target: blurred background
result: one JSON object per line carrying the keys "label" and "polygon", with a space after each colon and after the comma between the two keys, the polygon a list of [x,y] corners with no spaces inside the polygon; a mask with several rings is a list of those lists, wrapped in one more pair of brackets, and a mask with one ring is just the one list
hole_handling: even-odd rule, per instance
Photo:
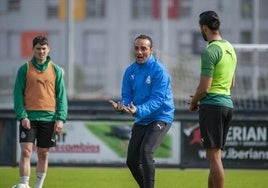
{"label": "blurred background", "polygon": [[215,10],[221,18],[221,26],[222,36],[235,45],[238,57],[238,65],[236,75],[236,88],[232,90],[237,109],[267,109],[268,93],[268,66],[267,61],[268,57],[268,14],[267,10],[268,1],[264,0],[151,0],[9,0],[0,0],[0,7],[0,108],[9,108],[13,106],[12,92],[17,70],[24,63],[32,57],[32,38],[39,34],[45,35],[49,38],[51,50],[50,55],[54,61],[64,69],[69,100],[83,99],[88,100],[104,100],[112,98],[120,98],[121,80],[125,68],[134,61],[132,50],[134,40],[137,35],[144,34],[151,36],[154,42],[155,54],[169,70],[172,76],[174,96],[177,108],[187,108],[186,102],[195,91],[199,80],[199,68],[200,54],[206,45],[199,31],[198,17],[201,12],[207,10]]}
{"label": "blurred background", "polygon": [[[237,52],[238,61],[236,73],[236,86],[232,91],[235,107],[234,117],[228,136],[224,155],[226,167],[237,168],[268,168],[267,156],[268,134],[268,119],[267,115],[268,105],[268,20],[268,0],[0,0],[0,154],[0,165],[17,165],[19,160],[19,145],[16,139],[18,134],[18,126],[13,109],[13,88],[17,71],[20,66],[32,57],[32,39],[36,36],[42,34],[49,38],[51,50],[50,55],[55,62],[62,67],[65,73],[65,80],[69,102],[68,120],[64,129],[64,133],[57,136],[57,148],[51,153],[50,164],[68,165],[75,164],[85,165],[124,164],[132,118],[126,114],[115,113],[107,99],[120,99],[121,82],[124,71],[134,60],[133,53],[133,40],[142,33],[151,36],[154,42],[155,54],[168,69],[172,77],[172,86],[176,105],[174,125],[156,156],[158,164],[186,167],[206,167],[205,153],[202,149],[199,134],[198,113],[189,113],[187,102],[194,93],[199,82],[200,68],[200,55],[206,45],[200,33],[198,21],[200,13],[207,10],[215,10],[221,18],[221,27],[222,37],[230,41],[234,46]],[[35,154],[32,163],[37,160]]]}

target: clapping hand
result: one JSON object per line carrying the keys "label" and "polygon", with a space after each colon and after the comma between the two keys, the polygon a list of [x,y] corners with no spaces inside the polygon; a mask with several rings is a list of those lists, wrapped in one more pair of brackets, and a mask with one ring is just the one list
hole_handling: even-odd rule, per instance
{"label": "clapping hand", "polygon": [[137,108],[133,103],[132,101],[128,106],[124,106],[124,110],[128,113],[132,115],[136,113],[137,109]]}
{"label": "clapping hand", "polygon": [[118,111],[123,111],[125,106],[124,107],[124,102],[119,102],[121,101],[116,102],[112,100],[107,101],[110,102],[115,110]]}

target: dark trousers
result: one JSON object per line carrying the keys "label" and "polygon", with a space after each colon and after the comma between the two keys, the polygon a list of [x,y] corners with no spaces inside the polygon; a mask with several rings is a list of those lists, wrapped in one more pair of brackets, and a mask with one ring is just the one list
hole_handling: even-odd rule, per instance
{"label": "dark trousers", "polygon": [[161,143],[164,137],[170,128],[171,125],[161,121],[157,121],[145,126],[134,123],[132,130],[132,133],[128,148],[127,165],[140,188],[153,188],[155,180],[155,165],[153,157],[154,153]]}

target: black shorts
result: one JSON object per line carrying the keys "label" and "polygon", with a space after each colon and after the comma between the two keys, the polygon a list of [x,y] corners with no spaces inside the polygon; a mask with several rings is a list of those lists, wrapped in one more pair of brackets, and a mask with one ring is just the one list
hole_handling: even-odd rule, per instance
{"label": "black shorts", "polygon": [[227,134],[230,126],[231,118],[232,120],[233,109],[231,108],[221,106],[202,104],[204,105],[200,105],[199,112],[199,120],[201,135],[201,140],[203,144],[204,148],[217,148],[224,149],[226,141]]}
{"label": "black shorts", "polygon": [[25,142],[30,142],[35,144],[36,141],[36,147],[45,148],[53,147],[56,145],[55,141],[54,127],[55,122],[48,122],[36,121],[32,121],[30,122],[31,126],[31,128],[32,129],[28,130],[22,127],[21,123],[20,121],[19,134],[19,141],[20,143]]}

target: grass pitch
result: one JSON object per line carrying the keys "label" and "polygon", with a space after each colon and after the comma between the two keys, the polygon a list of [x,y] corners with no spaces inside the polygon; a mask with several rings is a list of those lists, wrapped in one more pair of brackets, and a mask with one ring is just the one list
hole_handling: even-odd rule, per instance
{"label": "grass pitch", "polygon": [[[86,167],[82,168],[78,167],[49,167],[45,182],[43,188],[138,188],[138,187],[127,168],[104,168],[96,167],[98,168]],[[172,169],[156,168],[156,179],[155,188],[207,188],[207,183],[208,169],[188,169],[184,170],[178,169]],[[225,169],[225,188],[267,188],[268,180],[267,181],[268,174],[268,170],[237,170]],[[18,172],[18,167],[0,167],[0,188],[10,188],[19,182]],[[30,182],[31,188],[34,188],[34,177],[35,171],[33,167]]]}

